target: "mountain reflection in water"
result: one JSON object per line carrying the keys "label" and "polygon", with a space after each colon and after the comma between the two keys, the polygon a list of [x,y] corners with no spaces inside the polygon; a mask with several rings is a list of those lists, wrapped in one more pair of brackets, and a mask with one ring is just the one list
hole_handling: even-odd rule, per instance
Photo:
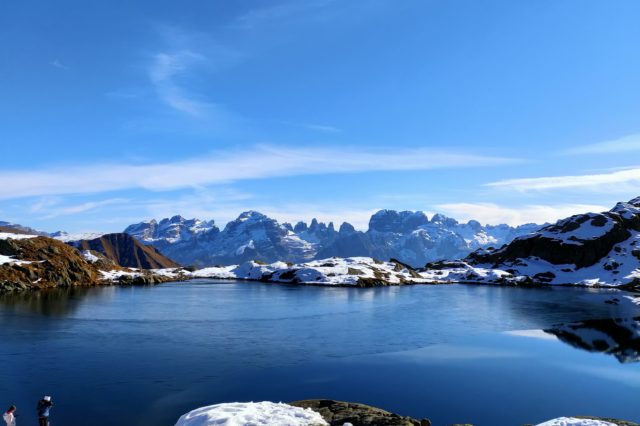
{"label": "mountain reflection in water", "polygon": [[618,318],[590,320],[558,325],[543,331],[557,336],[562,341],[574,347],[591,352],[599,352],[615,356],[621,363],[640,362],[640,317],[634,318]]}

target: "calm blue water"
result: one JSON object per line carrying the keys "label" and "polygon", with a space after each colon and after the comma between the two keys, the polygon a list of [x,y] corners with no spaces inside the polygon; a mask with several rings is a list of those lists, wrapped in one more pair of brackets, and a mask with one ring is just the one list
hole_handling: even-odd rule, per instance
{"label": "calm blue water", "polygon": [[[53,395],[52,426],[173,425],[180,414],[202,405],[228,401],[268,400],[283,401],[310,398],[327,398],[363,402],[406,415],[431,418],[435,425],[469,422],[477,426],[514,426],[564,415],[588,414],[640,421],[640,363],[631,361],[640,351],[633,339],[602,321],[593,322],[601,331],[590,330],[589,325],[576,328],[579,336],[600,334],[600,340],[614,334],[621,342],[610,354],[580,350],[580,338],[569,344],[539,330],[580,321],[640,317],[640,307],[627,303],[620,293],[579,289],[524,289],[455,285],[358,289],[271,285],[258,283],[204,281],[135,288],[112,287],[0,296],[0,405],[17,404],[20,425],[35,424],[34,405],[44,393]],[[572,342],[572,334],[563,337]]]}

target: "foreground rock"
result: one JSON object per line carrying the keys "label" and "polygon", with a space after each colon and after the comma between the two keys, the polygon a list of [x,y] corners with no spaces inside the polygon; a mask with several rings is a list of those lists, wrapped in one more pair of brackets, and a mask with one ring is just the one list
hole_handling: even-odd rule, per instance
{"label": "foreground rock", "polygon": [[362,404],[349,402],[322,399],[294,401],[291,405],[304,408],[309,408],[321,414],[323,419],[331,426],[341,426],[348,422],[354,426],[431,426],[431,422],[427,419],[420,420],[398,415],[378,408]]}
{"label": "foreground rock", "polygon": [[96,285],[100,283],[100,273],[95,267],[85,260],[81,253],[75,249],[61,242],[45,237],[20,234],[3,234],[0,239],[0,291],[21,290],[58,287],[68,287],[78,285]]}

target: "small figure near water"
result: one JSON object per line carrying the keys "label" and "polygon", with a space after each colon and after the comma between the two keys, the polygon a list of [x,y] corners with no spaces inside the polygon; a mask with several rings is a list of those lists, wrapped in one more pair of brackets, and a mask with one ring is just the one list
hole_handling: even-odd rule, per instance
{"label": "small figure near water", "polygon": [[6,426],[16,426],[16,422],[15,415],[16,407],[15,405],[11,405],[8,409],[3,415],[3,419],[6,423]]}
{"label": "small figure near water", "polygon": [[39,421],[39,426],[49,426],[49,422],[50,410],[53,405],[51,401],[51,396],[44,396],[43,399],[38,402],[37,409],[37,413]]}

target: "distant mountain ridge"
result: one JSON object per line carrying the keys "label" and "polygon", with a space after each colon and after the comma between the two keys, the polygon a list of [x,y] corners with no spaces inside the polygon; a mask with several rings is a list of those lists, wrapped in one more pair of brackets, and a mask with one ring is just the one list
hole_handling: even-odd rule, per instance
{"label": "distant mountain ridge", "polygon": [[186,219],[179,215],[158,221],[152,220],[128,226],[124,231],[145,244],[154,246],[167,256],[183,264],[206,266],[221,264],[236,264],[251,260],[267,262],[281,261],[298,263],[322,258],[364,256],[384,260],[395,259],[413,266],[421,266],[431,261],[464,257],[478,248],[499,247],[518,237],[539,229],[541,225],[529,224],[513,227],[506,225],[482,225],[476,221],[462,223],[440,214],[434,215],[430,220],[424,212],[382,210],[371,216],[368,231],[358,231],[350,224],[344,221],[337,230],[332,222],[326,224],[315,219],[308,224],[302,221],[295,224],[283,223],[256,211],[247,211],[220,230],[213,220]]}

